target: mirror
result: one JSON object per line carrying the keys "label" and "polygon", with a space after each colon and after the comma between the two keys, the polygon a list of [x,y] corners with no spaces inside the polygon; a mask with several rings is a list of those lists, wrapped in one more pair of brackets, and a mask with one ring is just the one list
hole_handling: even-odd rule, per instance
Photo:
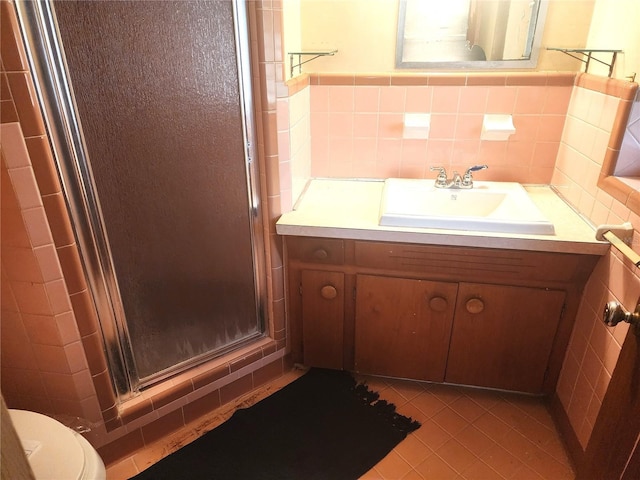
{"label": "mirror", "polygon": [[396,52],[396,68],[429,69],[433,68],[450,69],[462,68],[479,69],[502,69],[535,68],[537,61],[547,4],[547,0],[400,0]]}

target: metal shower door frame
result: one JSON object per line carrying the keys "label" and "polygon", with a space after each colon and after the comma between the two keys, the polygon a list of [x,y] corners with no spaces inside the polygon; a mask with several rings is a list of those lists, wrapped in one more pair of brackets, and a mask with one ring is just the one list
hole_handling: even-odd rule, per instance
{"label": "metal shower door frame", "polygon": [[[102,333],[110,372],[116,395],[121,402],[136,394],[141,388],[208,360],[213,354],[200,356],[177,365],[170,371],[165,370],[142,381],[137,371],[107,235],[74,96],[52,0],[16,0],[15,6],[39,103],[42,110],[55,161],[62,184],[65,201],[74,226],[74,232]],[[255,122],[251,86],[250,49],[246,5],[243,0],[227,0],[233,3],[233,12],[241,111],[243,119],[244,149],[252,249],[257,318],[265,331],[266,286],[265,255],[257,165]]]}

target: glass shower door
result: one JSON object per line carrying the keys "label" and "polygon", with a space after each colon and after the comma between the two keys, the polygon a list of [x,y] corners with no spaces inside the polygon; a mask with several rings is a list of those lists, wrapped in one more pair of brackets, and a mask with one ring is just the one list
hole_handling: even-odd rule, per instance
{"label": "glass shower door", "polygon": [[247,124],[239,59],[234,2],[230,1],[54,1],[55,12],[97,195],[101,221],[105,231],[119,295],[112,294],[114,308],[125,323],[120,327],[131,346],[131,367],[143,386],[196,360],[216,356],[263,334],[257,287],[255,219],[247,157]]}

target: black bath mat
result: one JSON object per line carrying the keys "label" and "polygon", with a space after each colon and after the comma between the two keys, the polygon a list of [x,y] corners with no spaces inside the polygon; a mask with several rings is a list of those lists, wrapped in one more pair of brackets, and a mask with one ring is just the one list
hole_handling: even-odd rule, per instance
{"label": "black bath mat", "polygon": [[250,408],[238,410],[228,421],[137,475],[134,480],[184,479],[293,480],[325,480],[356,479],[368,471],[412,431],[420,427],[419,423],[396,413],[394,405],[378,399],[378,394],[359,384],[348,373],[321,369],[312,369],[303,376]]}

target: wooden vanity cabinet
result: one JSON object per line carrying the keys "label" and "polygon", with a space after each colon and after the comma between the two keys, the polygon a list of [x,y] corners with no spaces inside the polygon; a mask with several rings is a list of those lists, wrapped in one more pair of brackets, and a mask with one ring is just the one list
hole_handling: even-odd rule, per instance
{"label": "wooden vanity cabinet", "polygon": [[457,287],[455,283],[366,275],[357,275],[356,287],[355,332],[355,370],[364,373],[441,382],[445,379],[445,371],[455,305]]}
{"label": "wooden vanity cabinet", "polygon": [[460,283],[458,291],[458,297],[447,363],[445,381],[449,383],[481,386],[533,393],[540,393],[542,389],[556,332],[561,319],[566,295],[564,291],[512,286]]}
{"label": "wooden vanity cabinet", "polygon": [[286,240],[287,303],[293,361],[310,366],[352,370],[362,373],[495,388],[533,393],[553,392],[559,374],[583,287],[599,256],[588,255],[334,239],[288,236]]}
{"label": "wooden vanity cabinet", "polygon": [[344,274],[340,272],[309,270],[302,270],[300,291],[302,308],[303,328],[304,364],[325,368],[343,369],[344,289]]}

